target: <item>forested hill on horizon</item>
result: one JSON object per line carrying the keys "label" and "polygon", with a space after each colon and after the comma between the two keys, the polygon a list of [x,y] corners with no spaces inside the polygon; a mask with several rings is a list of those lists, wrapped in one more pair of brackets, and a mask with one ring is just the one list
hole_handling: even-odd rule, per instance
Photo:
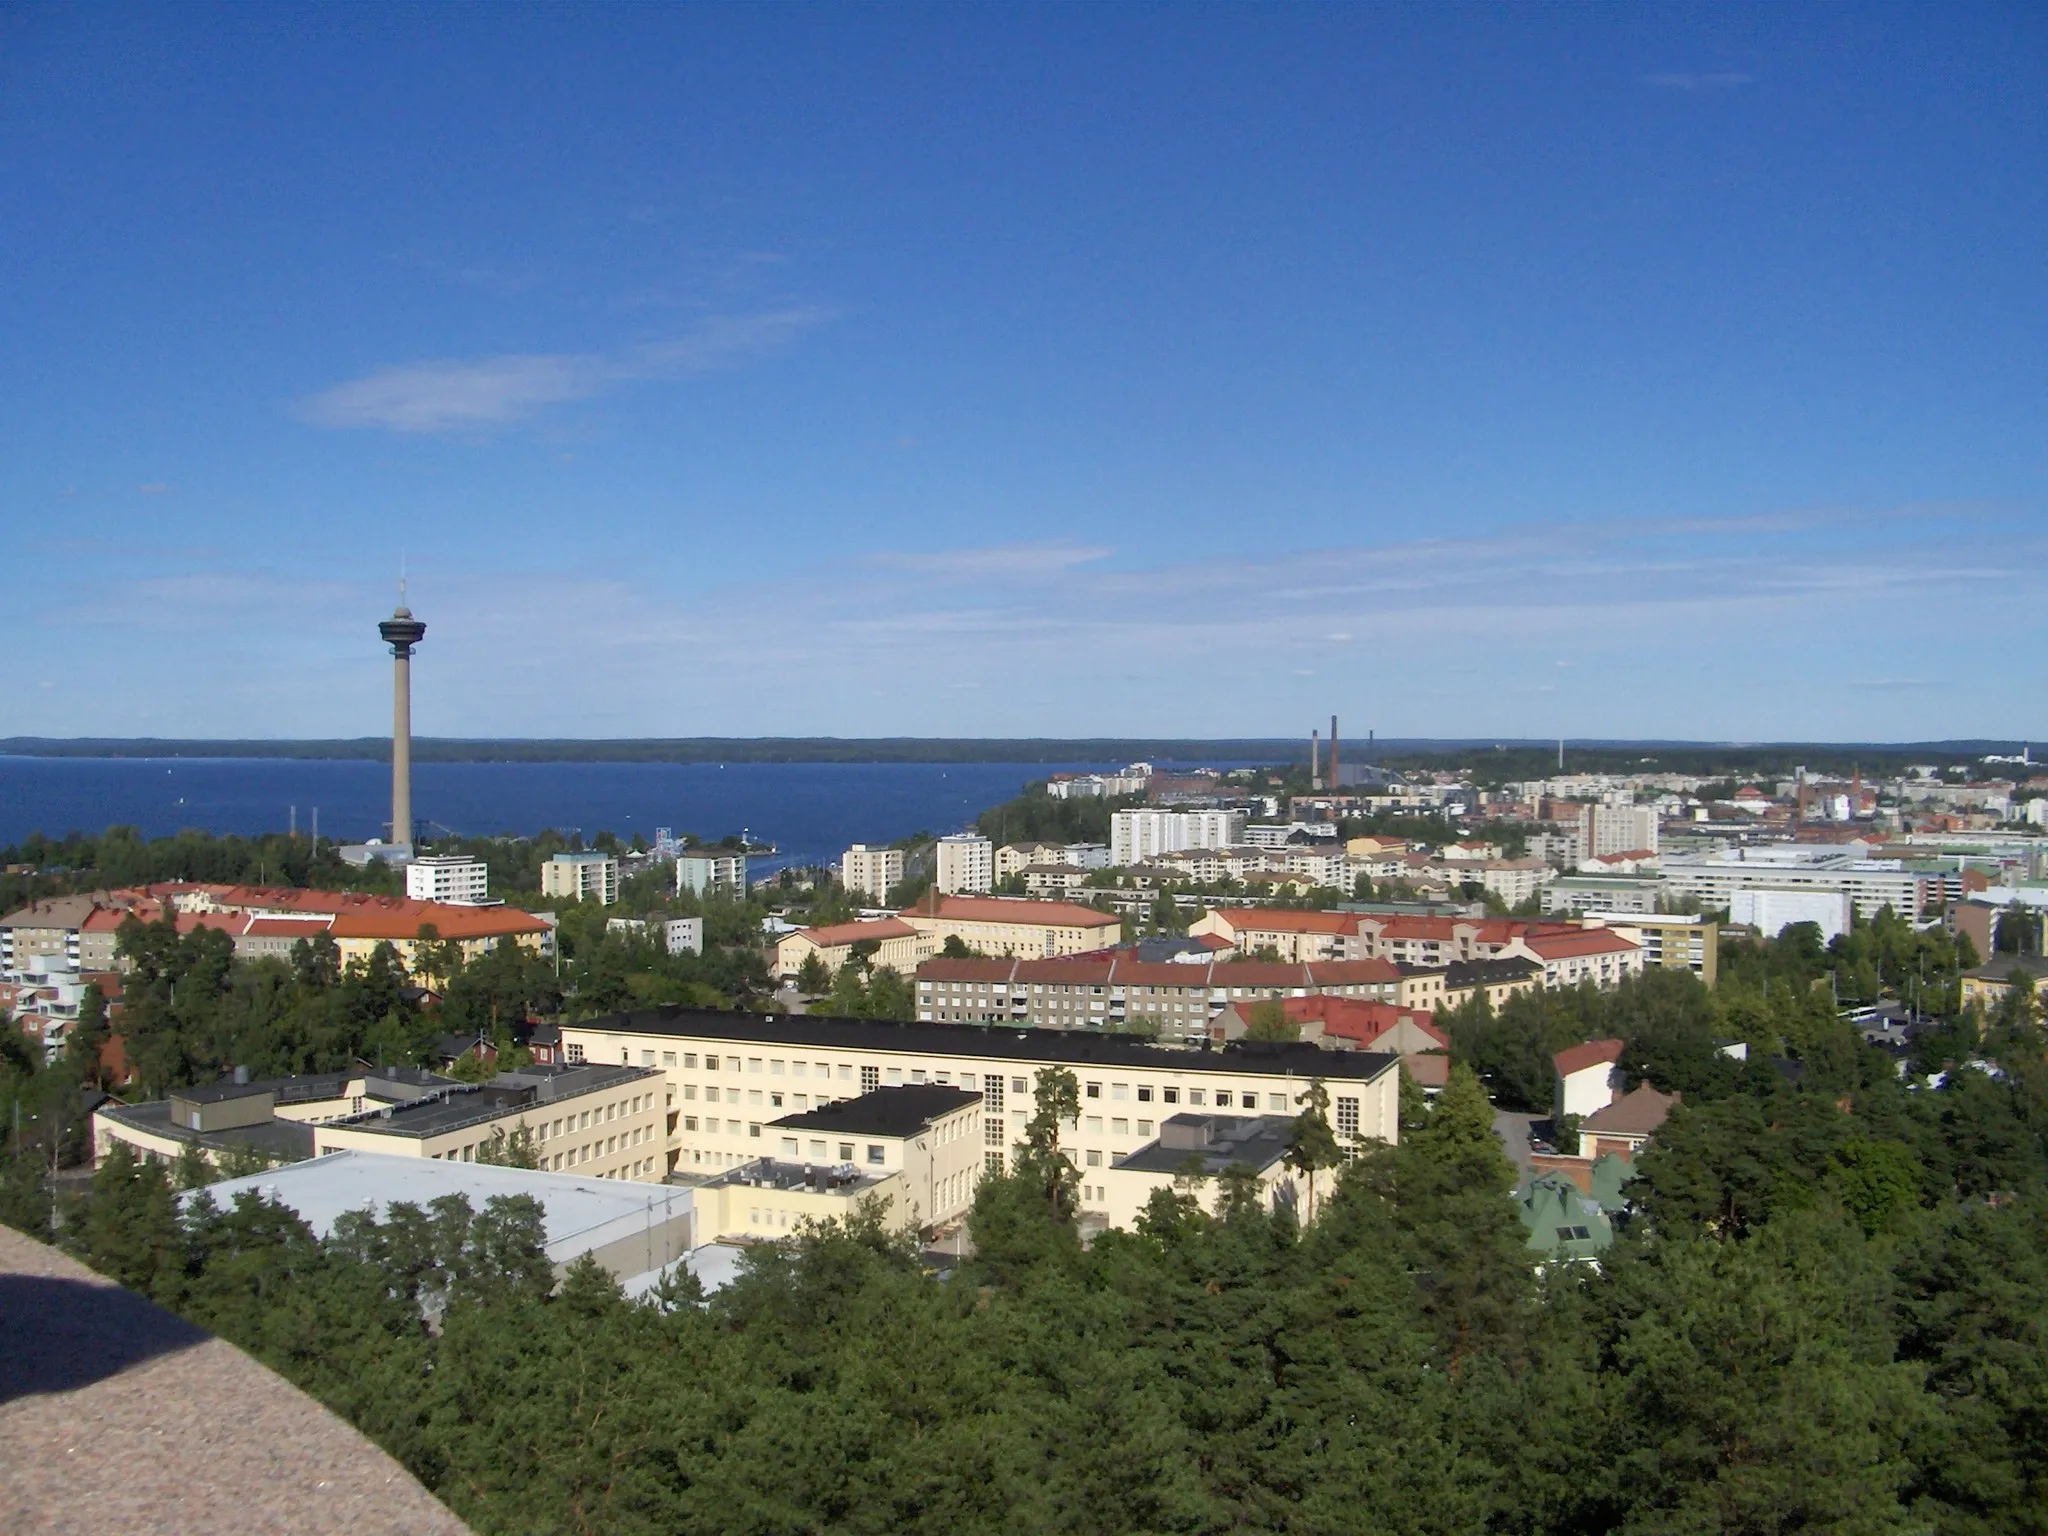
{"label": "forested hill on horizon", "polygon": [[[582,739],[414,737],[415,762],[932,763],[1122,764],[1137,761],[1192,765],[1307,761],[1308,741],[1294,738],[1103,738],[735,737]],[[1882,773],[1910,762],[1960,763],[2018,750],[2012,738],[1921,742],[1725,742],[1566,738],[1567,771],[1617,771],[1718,772],[1740,762],[1759,772],[1854,761],[1867,772]],[[0,739],[0,755],[52,758],[124,758],[389,760],[390,738],[297,739],[67,738],[17,737]],[[1341,740],[1345,759],[1413,768],[1473,763],[1481,754],[1530,777],[1554,771],[1557,741],[1520,738],[1390,738],[1374,740]]]}

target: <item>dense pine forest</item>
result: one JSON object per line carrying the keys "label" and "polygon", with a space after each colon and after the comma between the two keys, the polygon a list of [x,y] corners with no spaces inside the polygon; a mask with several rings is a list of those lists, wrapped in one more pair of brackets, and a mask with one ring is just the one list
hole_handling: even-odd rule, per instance
{"label": "dense pine forest", "polygon": [[[1410,1096],[1405,1141],[1351,1163],[1306,1230],[1227,1179],[1212,1217],[1188,1193],[1157,1196],[1138,1231],[1080,1244],[1058,1149],[1027,1150],[1015,1175],[983,1184],[973,1216],[979,1256],[943,1280],[872,1224],[818,1230],[751,1252],[739,1281],[706,1301],[686,1282],[635,1303],[587,1264],[551,1293],[535,1209],[514,1200],[472,1214],[456,1202],[343,1224],[325,1243],[261,1202],[176,1211],[171,1170],[109,1158],[86,1199],[59,1211],[61,1239],[102,1270],[242,1345],[367,1430],[482,1532],[998,1532],[2035,1532],[2048,1509],[2048,1225],[2039,1076],[2000,1080],[1973,1070],[1915,1096],[1881,1082],[1843,1096],[1781,1088],[1710,1115],[1684,1110],[1642,1168],[1636,1222],[1600,1265],[1535,1273],[1506,1193],[1510,1176],[1476,1078],[1461,1069],[1433,1111]],[[47,1236],[47,1205],[16,1168],[6,1214]]]}
{"label": "dense pine forest", "polygon": [[[204,1174],[111,1156],[87,1180],[79,1092],[97,1081],[92,1051],[40,1062],[18,1030],[0,1027],[0,1216],[241,1345],[365,1429],[481,1532],[1675,1532],[2032,1533],[2048,1528],[2048,1066],[2039,1001],[2022,985],[1993,1010],[1962,1007],[1954,976],[1977,957],[1884,916],[1823,947],[1810,929],[1723,949],[1720,984],[1660,971],[1609,992],[1562,990],[1444,1014],[1457,1066],[1435,1105],[1406,1092],[1400,1145],[1370,1149],[1321,1182],[1313,1222],[1263,1207],[1240,1178],[1157,1198],[1137,1231],[1082,1241],[1056,1119],[1041,1115],[1012,1175],[983,1183],[971,1219],[976,1256],[943,1274],[914,1246],[862,1221],[751,1249],[738,1282],[706,1298],[685,1279],[634,1302],[588,1265],[555,1285],[532,1205],[399,1207],[316,1240],[288,1211],[180,1193]],[[437,1030],[748,990],[740,940],[759,914],[737,903],[708,915],[733,943],[705,957],[661,957],[593,911],[565,913],[563,969],[506,954],[443,967],[438,1008],[421,1004],[389,953],[346,969],[313,944],[291,962],[237,960],[215,935],[133,926],[122,1024],[148,1093],[245,1063],[267,1073],[418,1054]],[[1626,1074],[1684,1094],[1629,1186],[1634,1210],[1600,1263],[1539,1270],[1529,1257],[1493,1108],[1545,1108],[1550,1052],[1604,1035],[1624,1039]],[[1879,994],[1908,1000],[1928,1017],[1902,1056],[1865,1044],[1843,1008]]]}

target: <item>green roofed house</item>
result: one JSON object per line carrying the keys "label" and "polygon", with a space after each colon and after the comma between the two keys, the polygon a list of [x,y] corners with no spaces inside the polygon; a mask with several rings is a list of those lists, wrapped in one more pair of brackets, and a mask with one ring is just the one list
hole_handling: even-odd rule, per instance
{"label": "green roofed house", "polygon": [[1545,1264],[1594,1261],[1613,1241],[1612,1224],[1598,1201],[1582,1192],[1567,1175],[1553,1171],[1533,1175],[1519,1187],[1514,1198],[1524,1225],[1530,1230],[1526,1247]]}
{"label": "green roofed house", "polygon": [[1595,1159],[1590,1170],[1590,1195],[1595,1203],[1610,1216],[1627,1208],[1629,1200],[1624,1187],[1636,1175],[1633,1160],[1619,1153],[1608,1152]]}

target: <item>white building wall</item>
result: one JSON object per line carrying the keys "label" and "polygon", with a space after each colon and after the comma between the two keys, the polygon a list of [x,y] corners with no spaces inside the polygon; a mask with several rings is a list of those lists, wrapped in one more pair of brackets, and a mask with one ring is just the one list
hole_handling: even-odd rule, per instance
{"label": "white building wall", "polygon": [[953,834],[940,839],[937,845],[935,883],[940,894],[985,894],[993,891],[994,879],[993,847],[989,839],[973,834]]}
{"label": "white building wall", "polygon": [[1776,937],[1786,926],[1809,921],[1818,925],[1824,943],[1850,930],[1852,897],[1845,891],[1751,888],[1732,892],[1729,918],[1735,923],[1754,927],[1766,937]]}
{"label": "white building wall", "polygon": [[415,860],[406,866],[406,892],[409,899],[469,905],[485,903],[488,899],[488,869],[481,861],[464,857],[430,857]]}

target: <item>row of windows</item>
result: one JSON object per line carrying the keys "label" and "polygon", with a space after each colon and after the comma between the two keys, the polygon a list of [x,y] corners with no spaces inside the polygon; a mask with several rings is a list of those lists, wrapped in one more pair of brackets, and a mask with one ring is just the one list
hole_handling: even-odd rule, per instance
{"label": "row of windows", "polygon": [[[784,1158],[793,1160],[803,1157],[818,1163],[834,1160],[843,1164],[855,1161],[856,1144],[852,1142],[831,1142],[824,1139],[812,1138],[805,1142],[796,1137],[783,1137],[780,1141],[780,1152]],[[864,1153],[866,1163],[881,1166],[885,1161],[885,1146],[881,1144],[865,1144]],[[836,1151],[836,1157],[828,1158],[828,1148]]]}

